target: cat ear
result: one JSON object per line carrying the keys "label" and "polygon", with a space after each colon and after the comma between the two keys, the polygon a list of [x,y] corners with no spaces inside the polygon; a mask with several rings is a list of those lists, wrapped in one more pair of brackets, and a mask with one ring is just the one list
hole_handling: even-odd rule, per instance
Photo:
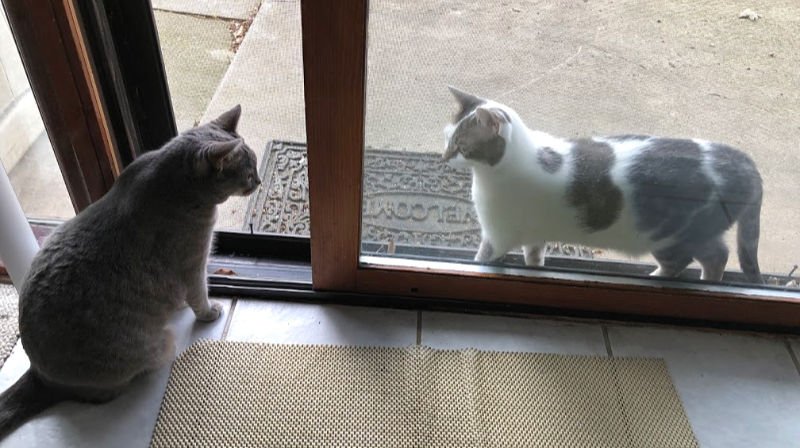
{"label": "cat ear", "polygon": [[477,107],[476,110],[476,115],[481,126],[490,127],[495,134],[499,134],[502,125],[510,123],[510,120],[506,112],[498,108]]}
{"label": "cat ear", "polygon": [[223,142],[217,142],[209,144],[205,151],[206,151],[206,157],[211,166],[218,171],[222,171],[227,156],[241,144],[241,139],[234,140]]}
{"label": "cat ear", "polygon": [[235,132],[238,124],[239,119],[241,115],[241,106],[237,104],[236,106],[224,113],[214,120],[212,122],[224,130],[230,132]]}
{"label": "cat ear", "polygon": [[451,93],[456,99],[464,110],[469,110],[473,109],[477,105],[485,103],[485,100],[481,98],[463,91],[451,85],[448,85],[448,88]]}

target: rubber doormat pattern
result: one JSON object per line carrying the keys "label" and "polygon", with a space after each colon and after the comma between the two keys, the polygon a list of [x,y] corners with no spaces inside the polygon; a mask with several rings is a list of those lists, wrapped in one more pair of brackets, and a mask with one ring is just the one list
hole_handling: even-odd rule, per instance
{"label": "rubber doormat pattern", "polygon": [[283,345],[201,340],[180,356],[173,367],[152,440],[152,447],[460,447],[698,447],[663,360],[458,350],[436,350],[425,347],[391,348]]}
{"label": "rubber doormat pattern", "polygon": [[[364,187],[362,220],[362,240],[367,243],[386,244],[390,241],[397,244],[434,248],[478,249],[481,237],[480,226],[471,199],[471,173],[467,170],[457,170],[443,162],[439,153],[403,151],[366,148],[364,159]],[[309,236],[310,222],[306,148],[306,144],[281,141],[269,141],[258,172],[263,184],[249,199],[243,229],[257,232]],[[546,254],[595,258],[592,250],[586,247],[559,243],[547,243]]]}

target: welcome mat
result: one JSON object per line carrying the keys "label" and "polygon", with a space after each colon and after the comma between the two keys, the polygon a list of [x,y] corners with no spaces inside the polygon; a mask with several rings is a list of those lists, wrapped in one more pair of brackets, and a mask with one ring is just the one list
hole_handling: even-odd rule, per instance
{"label": "welcome mat", "polygon": [[592,447],[654,447],[677,448],[698,446],[663,360],[434,349],[418,346],[406,348],[376,348],[266,344],[201,340],[188,349],[174,364],[153,435],[151,447]]}
{"label": "welcome mat", "polygon": [[[439,248],[478,249],[481,237],[480,227],[471,199],[471,173],[467,170],[457,170],[442,162],[440,153],[412,152],[366,148],[363,167],[364,177],[362,239],[366,244],[401,245]],[[257,192],[250,197],[243,229],[258,232],[308,236],[310,224],[306,148],[305,144],[281,141],[269,141],[258,172],[263,183]],[[547,254],[593,258],[592,250],[586,248],[563,244],[549,244]]]}

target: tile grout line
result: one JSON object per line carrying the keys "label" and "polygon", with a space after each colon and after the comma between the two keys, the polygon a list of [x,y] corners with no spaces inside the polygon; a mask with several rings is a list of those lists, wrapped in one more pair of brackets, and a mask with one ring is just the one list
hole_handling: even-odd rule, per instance
{"label": "tile grout line", "polygon": [[422,341],[422,311],[418,309],[417,315],[417,319],[416,340],[416,344],[417,346],[421,345]]}
{"label": "tile grout line", "polygon": [[789,339],[788,338],[784,338],[785,345],[788,351],[790,357],[798,373],[799,376],[800,374],[800,359],[799,361],[797,355],[795,352]]}
{"label": "tile grout line", "polygon": [[613,350],[611,344],[607,326],[603,325],[601,325],[602,332],[606,350],[608,357],[614,358]]}
{"label": "tile grout line", "polygon": [[238,300],[239,299],[233,298],[230,306],[225,324],[220,340],[224,341],[227,337],[228,332],[230,328],[233,316]]}

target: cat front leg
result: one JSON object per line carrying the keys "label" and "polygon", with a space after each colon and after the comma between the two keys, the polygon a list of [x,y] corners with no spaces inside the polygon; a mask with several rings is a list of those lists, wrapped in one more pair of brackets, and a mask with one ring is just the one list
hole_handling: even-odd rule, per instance
{"label": "cat front leg", "polygon": [[196,316],[196,320],[203,322],[211,322],[217,320],[222,315],[223,309],[222,304],[216,301],[206,299],[205,305],[196,306],[190,302],[189,303],[193,310]]}
{"label": "cat front leg", "polygon": [[474,261],[484,263],[492,262],[497,260],[504,256],[508,252],[509,248],[496,243],[494,244],[487,239],[483,239],[474,258]]}
{"label": "cat front leg", "polygon": [[480,262],[487,262],[491,261],[493,256],[494,250],[492,244],[487,240],[482,240],[473,261]]}
{"label": "cat front leg", "polygon": [[694,257],[700,264],[702,268],[701,276],[701,280],[718,281],[722,280],[729,255],[728,247],[721,238],[717,237],[695,248]]}
{"label": "cat front leg", "polygon": [[691,249],[681,246],[672,247],[655,251],[652,254],[656,260],[658,265],[657,269],[650,273],[649,276],[664,277],[677,277],[692,261]]}
{"label": "cat front leg", "polygon": [[544,267],[545,242],[540,243],[535,245],[524,245],[523,248],[524,255],[524,259],[526,266]]}
{"label": "cat front leg", "polygon": [[218,302],[208,299],[207,280],[204,271],[202,275],[196,277],[188,286],[186,301],[196,315],[196,320],[204,322],[210,322],[219,318],[222,313],[223,309],[222,305]]}

